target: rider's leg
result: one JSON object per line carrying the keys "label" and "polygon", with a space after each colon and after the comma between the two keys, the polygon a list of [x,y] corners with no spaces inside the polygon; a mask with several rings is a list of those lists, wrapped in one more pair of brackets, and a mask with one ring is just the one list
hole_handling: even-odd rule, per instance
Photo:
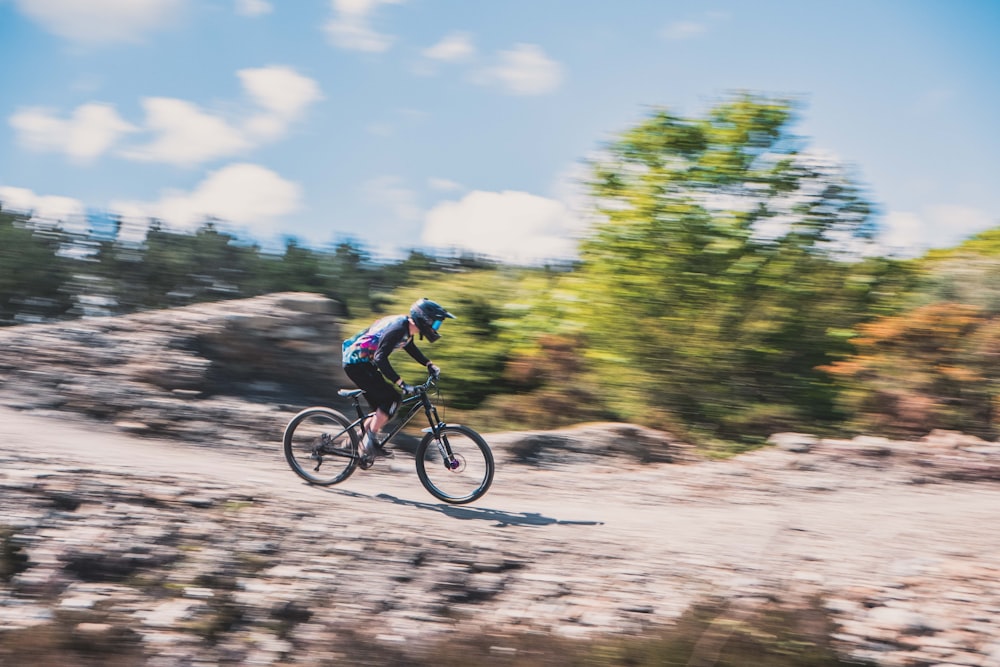
{"label": "rider's leg", "polygon": [[[381,437],[380,432],[385,427],[397,410],[399,406],[398,397],[389,404],[387,408],[380,405],[369,420],[371,429],[368,433],[368,440],[366,449],[371,453],[381,457],[393,458],[393,453],[387,449],[380,443]],[[393,390],[395,396],[397,396]]]}
{"label": "rider's leg", "polygon": [[345,372],[356,385],[365,392],[365,398],[374,409],[374,414],[364,423],[367,434],[363,449],[369,454],[375,453],[377,441],[376,436],[389,420],[399,403],[399,395],[395,388],[378,372],[374,365],[366,362],[357,364],[348,365],[344,367]]}
{"label": "rider's leg", "polygon": [[377,434],[383,428],[390,418],[388,414],[380,408],[378,408],[371,417],[369,417],[366,423],[366,428],[369,434]]}

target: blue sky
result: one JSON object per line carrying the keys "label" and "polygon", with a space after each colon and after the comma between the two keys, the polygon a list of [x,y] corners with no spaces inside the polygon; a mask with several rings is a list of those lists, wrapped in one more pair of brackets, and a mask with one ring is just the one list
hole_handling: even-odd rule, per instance
{"label": "blue sky", "polygon": [[879,208],[885,248],[907,254],[956,243],[971,234],[1000,224],[1000,1],[845,0],[841,2],[602,0],[0,0],[0,203],[71,223],[90,211],[109,211],[139,222],[155,216],[174,229],[192,229],[210,215],[267,244],[290,234],[316,246],[352,237],[385,256],[411,248],[459,247],[517,261],[573,255],[574,239],[585,226],[577,181],[583,160],[658,105],[692,117],[734,90],[793,96],[804,104],[795,132],[808,138],[810,148],[849,164]]}

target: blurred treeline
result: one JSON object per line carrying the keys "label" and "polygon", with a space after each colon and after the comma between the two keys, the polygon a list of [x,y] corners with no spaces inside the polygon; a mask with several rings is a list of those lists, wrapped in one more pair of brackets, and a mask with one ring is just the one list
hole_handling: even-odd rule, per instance
{"label": "blurred treeline", "polygon": [[543,428],[596,419],[620,419],[673,430],[704,445],[750,446],[775,431],[860,432],[915,438],[940,427],[995,438],[1000,342],[1000,230],[982,234],[956,248],[905,261],[878,254],[871,241],[877,231],[867,194],[844,165],[807,150],[805,141],[790,132],[797,108],[787,100],[744,94],[722,100],[703,117],[686,119],[658,109],[609,143],[589,162],[590,226],[577,261],[544,267],[513,267],[474,257],[436,256],[414,250],[404,261],[375,261],[359,242],[346,241],[320,250],[288,242],[283,252],[268,253],[209,222],[194,233],[174,232],[152,222],[141,241],[125,242],[120,226],[74,233],[23,214],[0,210],[0,320],[4,324],[131,311],[288,290],[321,292],[341,302],[354,329],[381,313],[402,311],[419,295],[433,298],[458,315],[429,354],[445,369],[448,404],[461,411],[475,411],[478,426]]}

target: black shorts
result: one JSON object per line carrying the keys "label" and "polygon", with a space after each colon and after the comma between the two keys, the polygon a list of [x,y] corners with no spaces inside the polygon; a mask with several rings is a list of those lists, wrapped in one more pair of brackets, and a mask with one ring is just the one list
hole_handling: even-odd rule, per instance
{"label": "black shorts", "polygon": [[380,409],[389,416],[393,415],[399,407],[401,397],[394,387],[384,377],[373,364],[365,362],[343,366],[345,372],[358,388],[364,391],[366,399],[373,410]]}

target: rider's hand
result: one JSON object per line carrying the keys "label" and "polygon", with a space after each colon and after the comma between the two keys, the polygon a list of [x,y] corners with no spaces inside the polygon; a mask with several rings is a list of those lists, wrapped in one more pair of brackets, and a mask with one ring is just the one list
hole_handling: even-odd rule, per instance
{"label": "rider's hand", "polygon": [[430,375],[435,379],[439,377],[441,372],[439,367],[432,362],[427,364],[427,369]]}
{"label": "rider's hand", "polygon": [[415,393],[415,387],[408,384],[401,379],[397,384],[401,390],[404,396],[409,395]]}

